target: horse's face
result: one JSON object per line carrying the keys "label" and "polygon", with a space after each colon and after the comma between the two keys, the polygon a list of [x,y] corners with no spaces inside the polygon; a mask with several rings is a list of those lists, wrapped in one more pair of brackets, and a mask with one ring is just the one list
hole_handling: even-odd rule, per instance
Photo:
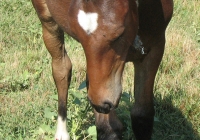
{"label": "horse's face", "polygon": [[[88,97],[91,103],[95,109],[99,112],[104,113],[108,113],[112,109],[117,107],[120,97],[122,91],[121,80],[122,74],[124,67],[128,50],[134,39],[138,28],[137,18],[136,11],[130,11],[130,6],[137,6],[134,2],[129,3],[128,1],[115,0],[114,5],[105,4],[102,2],[100,6],[96,9],[91,9],[91,11],[87,12],[83,10],[79,10],[78,18],[79,26],[83,32],[79,36],[80,41],[82,44],[86,55],[87,63],[87,74],[89,82],[88,87]],[[99,8],[104,8],[100,13],[97,9]],[[89,22],[91,26],[86,26]],[[131,9],[136,9],[135,7]]]}
{"label": "horse's face", "polygon": [[[121,85],[121,78],[123,70],[128,46],[122,44],[123,41],[120,42],[120,38],[119,40],[112,43],[104,44],[101,43],[101,46],[98,46],[98,49],[92,49],[91,47],[89,52],[88,50],[86,55],[87,59],[87,72],[89,81],[88,90],[88,97],[91,103],[95,108],[98,112],[102,112],[106,113],[117,106],[120,96],[122,90]],[[117,42],[121,43],[121,47],[120,49],[120,45],[116,44]],[[99,41],[97,44],[100,43]]]}

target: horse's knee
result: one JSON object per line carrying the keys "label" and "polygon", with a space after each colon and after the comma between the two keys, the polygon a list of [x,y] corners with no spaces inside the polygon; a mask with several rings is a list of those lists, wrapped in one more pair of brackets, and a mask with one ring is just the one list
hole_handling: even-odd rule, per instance
{"label": "horse's knee", "polygon": [[112,112],[108,114],[96,113],[95,112],[96,123],[97,135],[97,139],[100,140],[121,140],[122,138],[123,125],[122,124],[113,111],[110,111]]}
{"label": "horse's knee", "polygon": [[154,112],[155,112],[153,106],[151,107],[134,107],[131,112],[132,128],[134,133],[137,140],[150,140],[151,138],[153,128]]}

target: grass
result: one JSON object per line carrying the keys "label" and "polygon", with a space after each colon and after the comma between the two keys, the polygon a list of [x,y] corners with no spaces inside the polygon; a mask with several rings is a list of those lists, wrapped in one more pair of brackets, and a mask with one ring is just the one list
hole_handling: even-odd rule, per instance
{"label": "grass", "polygon": [[[0,81],[0,139],[13,140],[13,139],[20,140],[28,139],[45,140],[52,139],[55,133],[57,104],[57,95],[53,79],[51,73],[51,59],[43,43],[40,23],[29,0],[0,0]],[[154,127],[153,140],[200,140],[200,93],[200,22],[200,1],[196,0],[190,1],[175,0],[174,7],[174,16],[167,30],[167,40],[165,54],[157,75],[154,92],[155,92],[155,107],[156,113],[154,123]],[[71,38],[66,36],[66,47],[73,64],[73,74],[68,103],[68,127],[70,134],[72,140],[86,140],[95,139],[94,124],[94,119],[92,110],[86,99],[86,89],[78,90],[79,86],[85,78],[85,57],[81,46]],[[125,68],[123,82],[123,93],[120,105],[117,111],[125,127],[124,140],[131,139],[132,135],[130,120],[129,111],[133,102],[133,79],[130,75],[133,77],[133,67],[131,63],[128,63]]]}

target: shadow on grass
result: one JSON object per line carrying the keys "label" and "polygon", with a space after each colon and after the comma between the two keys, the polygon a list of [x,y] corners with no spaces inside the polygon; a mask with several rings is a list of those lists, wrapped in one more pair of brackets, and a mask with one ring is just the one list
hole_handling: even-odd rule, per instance
{"label": "shadow on grass", "polygon": [[[159,97],[155,97],[154,104],[155,102],[155,108],[156,112],[155,116],[156,120],[154,122],[154,128],[153,135],[152,139],[155,140],[200,140],[200,138],[198,134],[193,128],[192,124],[189,120],[181,111],[181,110],[173,105],[174,103],[172,102],[174,97],[172,94],[168,94],[170,95],[166,96],[162,99]],[[187,101],[187,97],[183,97],[186,99]],[[183,105],[180,105],[180,109],[181,107]],[[177,94],[179,93],[174,93]]]}
{"label": "shadow on grass", "polygon": [[[200,140],[200,135],[199,137],[198,132],[193,129],[193,125],[192,124],[181,111],[180,109],[174,106],[172,101],[176,98],[172,95],[170,95],[163,98],[155,96],[154,101],[154,106],[156,111],[154,121],[154,126],[153,131],[152,140]],[[124,135],[123,140],[135,140],[131,129],[131,125],[130,112],[132,105],[129,100],[127,96],[128,95],[123,95],[121,100],[120,105],[117,110],[118,115],[123,124],[125,129],[124,131]],[[187,99],[186,97],[183,98]]]}

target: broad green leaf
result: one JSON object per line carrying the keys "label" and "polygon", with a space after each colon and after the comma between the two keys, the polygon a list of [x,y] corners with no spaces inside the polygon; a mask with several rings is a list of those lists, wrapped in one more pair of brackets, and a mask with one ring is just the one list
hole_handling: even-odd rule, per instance
{"label": "broad green leaf", "polygon": [[160,122],[160,120],[156,117],[154,117],[154,122]]}
{"label": "broad green leaf", "polygon": [[94,136],[96,136],[97,135],[96,130],[96,126],[90,126],[87,131],[89,135]]}
{"label": "broad green leaf", "polygon": [[70,120],[71,120],[72,116],[71,115],[71,111],[69,111],[71,110],[67,111],[67,119]]}
{"label": "broad green leaf", "polygon": [[81,92],[80,94],[80,91],[73,91],[71,92],[73,96],[79,99],[84,98],[84,96]]}
{"label": "broad green leaf", "polygon": [[81,90],[85,88],[86,86],[86,80],[84,80],[80,85],[78,89],[79,90]]}
{"label": "broad green leaf", "polygon": [[75,101],[74,99],[73,104],[75,104],[80,105],[81,103],[81,101],[77,98],[75,98]]}

